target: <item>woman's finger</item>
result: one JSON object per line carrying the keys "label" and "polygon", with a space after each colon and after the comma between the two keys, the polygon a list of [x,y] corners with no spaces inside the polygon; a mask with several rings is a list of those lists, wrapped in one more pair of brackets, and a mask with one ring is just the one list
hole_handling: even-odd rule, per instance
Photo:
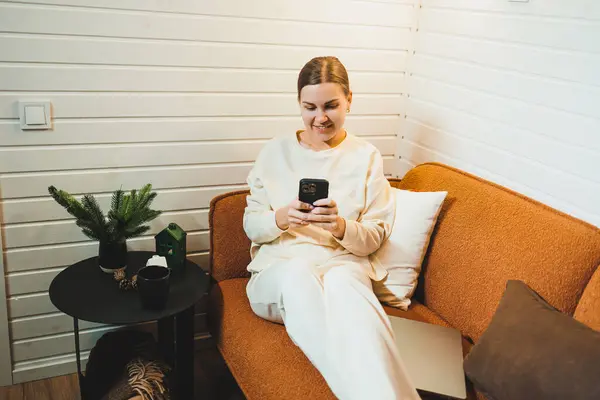
{"label": "woman's finger", "polygon": [[295,200],[294,200],[290,206],[290,208],[292,208],[296,210],[304,210],[309,211],[315,208],[311,205],[307,203],[302,202],[297,199]]}
{"label": "woman's finger", "polygon": [[309,220],[310,213],[306,212],[303,212],[296,209],[290,208],[288,212],[288,218],[291,219],[293,218],[299,221],[305,221]]}
{"label": "woman's finger", "polygon": [[337,219],[337,215],[335,214],[317,214],[309,213],[308,216],[307,221],[312,222],[310,223],[320,222],[324,222],[326,223],[335,221]]}
{"label": "woman's finger", "polygon": [[320,222],[318,223],[312,223],[311,226],[314,226],[319,227],[328,231],[332,231],[335,230],[336,226],[334,222],[329,222],[323,223],[325,222]]}
{"label": "woman's finger", "polygon": [[289,221],[290,226],[295,227],[301,226],[305,226],[309,225],[309,222],[292,218]]}
{"label": "woman's finger", "polygon": [[314,202],[313,205],[316,207],[328,207],[332,208],[337,206],[336,202],[332,199],[331,198],[327,198],[325,199],[321,199]]}
{"label": "woman's finger", "polygon": [[337,207],[316,207],[310,212],[313,214],[329,214],[333,215],[334,214],[338,214],[338,210]]}

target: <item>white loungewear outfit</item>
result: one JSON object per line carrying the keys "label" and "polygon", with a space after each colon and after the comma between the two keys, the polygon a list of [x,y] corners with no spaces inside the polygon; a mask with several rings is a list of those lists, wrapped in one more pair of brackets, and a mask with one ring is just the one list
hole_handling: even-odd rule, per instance
{"label": "white loungewear outfit", "polygon": [[[316,151],[303,147],[294,135],[274,138],[265,145],[248,177],[251,192],[244,215],[244,229],[251,241],[251,262],[247,268],[253,274],[247,286],[247,294],[253,311],[260,317],[278,323],[284,323],[289,336],[321,373],[335,395],[342,400],[371,400],[420,399],[407,374],[394,342],[394,335],[388,317],[372,290],[371,281],[383,279],[387,272],[371,266],[367,256],[378,248],[389,233],[394,216],[394,202],[389,183],[383,173],[383,160],[378,150],[367,141],[348,134],[341,144],[331,149]],[[328,231],[312,225],[282,230],[276,225],[275,210],[288,205],[297,197],[300,178],[323,178],[329,181],[329,196],[338,204],[338,212],[346,221],[346,231],[342,240],[338,240]]]}

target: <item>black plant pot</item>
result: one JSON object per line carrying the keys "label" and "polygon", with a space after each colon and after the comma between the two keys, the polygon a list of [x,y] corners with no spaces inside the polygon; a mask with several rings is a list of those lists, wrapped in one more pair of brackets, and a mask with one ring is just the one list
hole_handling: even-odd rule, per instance
{"label": "black plant pot", "polygon": [[99,248],[99,255],[98,259],[99,265],[102,271],[108,273],[113,273],[117,270],[126,268],[127,264],[127,250],[126,241],[118,242],[104,242],[100,241]]}

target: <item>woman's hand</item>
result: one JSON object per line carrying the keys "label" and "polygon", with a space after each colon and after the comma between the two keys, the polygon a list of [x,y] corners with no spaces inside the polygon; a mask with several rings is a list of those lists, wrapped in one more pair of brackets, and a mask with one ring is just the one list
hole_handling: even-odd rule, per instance
{"label": "woman's hand", "polygon": [[338,215],[338,210],[336,202],[333,200],[328,198],[319,200],[314,203],[314,207],[308,215],[307,221],[312,224],[320,227],[332,233],[337,239],[343,239],[346,227],[346,223],[344,219]]}
{"label": "woman's hand", "polygon": [[286,230],[291,227],[305,226],[309,224],[309,211],[314,210],[313,206],[307,203],[303,203],[296,199],[288,205],[277,210],[275,214],[277,226],[282,230]]}

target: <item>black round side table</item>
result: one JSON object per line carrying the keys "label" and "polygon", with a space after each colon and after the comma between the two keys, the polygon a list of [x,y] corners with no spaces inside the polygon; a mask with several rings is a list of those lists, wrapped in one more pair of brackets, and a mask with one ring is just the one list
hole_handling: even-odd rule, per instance
{"label": "black round side table", "polygon": [[[171,275],[169,298],[164,309],[155,311],[142,308],[138,293],[134,290],[121,290],[111,274],[104,273],[99,269],[97,257],[92,257],[69,266],[54,278],[49,289],[50,299],[56,308],[73,318],[76,356],[81,396],[84,400],[85,379],[81,370],[78,320],[119,325],[134,324],[158,320],[158,343],[162,352],[173,365],[175,374],[175,391],[180,399],[193,399],[194,375],[194,304],[200,300],[208,288],[209,276],[196,264],[187,260],[184,270]],[[154,252],[130,251],[128,257],[127,276],[131,278],[153,256]]]}

